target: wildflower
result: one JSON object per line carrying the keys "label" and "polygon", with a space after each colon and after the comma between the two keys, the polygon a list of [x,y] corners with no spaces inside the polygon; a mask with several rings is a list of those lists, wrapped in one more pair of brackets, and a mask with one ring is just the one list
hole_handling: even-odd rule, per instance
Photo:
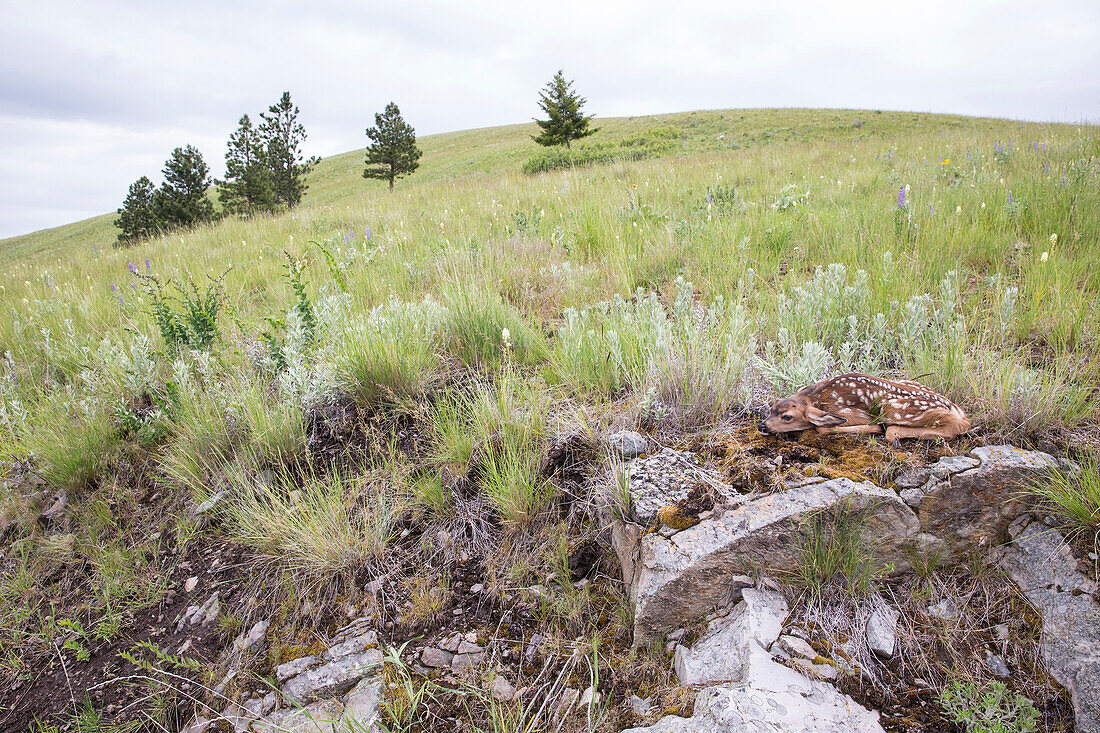
{"label": "wildflower", "polygon": [[507,348],[511,349],[511,337],[510,330],[506,327],[501,330],[501,338],[503,345]]}
{"label": "wildflower", "polygon": [[1051,247],[1053,248],[1057,243],[1058,236],[1057,233],[1053,233],[1050,238]]}
{"label": "wildflower", "polygon": [[151,271],[151,268],[149,256],[145,258],[145,263],[146,271],[149,272]]}
{"label": "wildflower", "polygon": [[372,237],[371,229],[368,225],[365,230],[365,239],[369,241]]}
{"label": "wildflower", "polygon": [[981,205],[980,208],[984,210],[986,207],[986,205],[984,201],[980,203],[982,204]]}
{"label": "wildflower", "polygon": [[906,186],[903,185],[899,187],[897,198],[897,205],[899,209],[904,209],[907,203],[906,198]]}
{"label": "wildflower", "polygon": [[1009,191],[1008,194],[1008,203],[1010,204],[1014,202],[1014,200],[1011,191]]}
{"label": "wildflower", "polygon": [[1041,262],[1046,262],[1048,259],[1049,252],[1047,251],[1042,252],[1042,253],[1040,258]]}
{"label": "wildflower", "polygon": [[110,286],[111,291],[117,293],[117,288],[116,284],[112,282]]}
{"label": "wildflower", "polygon": [[945,157],[941,163],[941,165],[946,165],[950,164],[950,159]]}
{"label": "wildflower", "polygon": [[138,270],[137,265],[133,263],[128,261],[128,270],[133,274],[137,274]]}
{"label": "wildflower", "polygon": [[960,214],[962,213],[962,209],[961,205],[958,205],[956,208],[956,214]]}

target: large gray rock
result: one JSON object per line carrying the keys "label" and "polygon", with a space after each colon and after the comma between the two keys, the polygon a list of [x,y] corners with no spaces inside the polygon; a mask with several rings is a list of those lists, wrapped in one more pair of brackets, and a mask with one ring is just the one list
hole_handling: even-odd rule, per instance
{"label": "large gray rock", "polygon": [[624,458],[631,459],[646,453],[648,449],[648,442],[645,436],[633,431],[619,431],[608,436],[608,441],[609,445],[613,450]]}
{"label": "large gray rock", "polygon": [[612,539],[635,605],[635,641],[645,639],[701,618],[728,601],[731,591],[726,579],[739,573],[791,574],[798,568],[800,539],[811,517],[845,515],[859,526],[863,540],[881,564],[894,563],[896,568],[905,568],[914,549],[926,548],[935,541],[921,535],[917,515],[892,491],[867,482],[857,483],[844,477],[800,487],[754,499],[667,538],[656,533],[642,534],[625,522],[612,529]]}
{"label": "large gray rock", "polygon": [[749,658],[750,645],[765,649],[778,638],[789,609],[784,598],[780,593],[749,588],[742,590],[742,601],[736,605],[727,617],[715,619],[710,625],[707,632],[690,648],[681,645],[677,647],[674,660],[675,671],[682,685],[699,685],[744,679]]}
{"label": "large gray rock", "polygon": [[979,447],[970,453],[981,465],[965,468],[970,462],[956,457],[944,458],[932,466],[933,477],[923,491],[919,504],[921,530],[943,540],[947,559],[957,560],[976,548],[989,548],[1005,531],[1011,521],[1026,510],[1028,487],[1058,465],[1053,457],[1045,453],[1023,450],[1007,445]]}
{"label": "large gray rock", "polygon": [[862,707],[827,683],[809,679],[793,669],[777,663],[765,649],[776,640],[787,612],[786,603],[778,593],[746,588],[743,600],[729,617],[716,620],[691,649],[677,654],[677,670],[682,684],[712,684],[697,695],[692,718],[668,716],[649,727],[629,729],[635,733],[720,733],[757,731],[761,733],[799,732],[808,733],[882,733],[877,714]]}
{"label": "large gray rock", "polygon": [[251,729],[257,733],[333,733],[340,728],[344,710],[344,703],[339,699],[330,699],[311,703],[303,707],[289,707],[278,710],[266,717],[252,722]]}
{"label": "large gray rock", "polygon": [[1070,548],[1056,530],[1022,517],[1008,527],[1012,542],[997,549],[996,561],[1018,585],[1031,603],[1040,611],[1043,621],[1040,643],[1042,657],[1052,676],[1068,690],[1072,701],[1079,733],[1100,733],[1100,607],[1094,597],[1097,590],[1096,583],[1078,572],[1077,565]]}
{"label": "large gray rock", "polygon": [[361,653],[344,657],[307,669],[288,680],[281,688],[284,697],[300,705],[305,705],[314,701],[343,694],[349,690],[363,678],[381,671],[383,662],[381,652],[376,649],[369,649]]}

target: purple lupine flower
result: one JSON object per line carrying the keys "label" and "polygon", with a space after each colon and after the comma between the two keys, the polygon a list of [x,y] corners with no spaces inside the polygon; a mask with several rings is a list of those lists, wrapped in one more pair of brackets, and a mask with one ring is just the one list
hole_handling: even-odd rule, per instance
{"label": "purple lupine flower", "polygon": [[119,293],[118,298],[119,302],[121,306],[125,306],[125,302],[122,295],[120,294]]}
{"label": "purple lupine flower", "polygon": [[138,270],[137,265],[133,263],[128,261],[128,270],[133,274],[137,274]]}
{"label": "purple lupine flower", "polygon": [[130,283],[131,290],[136,291],[136,282],[132,281]]}
{"label": "purple lupine flower", "polygon": [[930,204],[929,207],[930,214],[934,214],[935,213],[933,205]]}
{"label": "purple lupine flower", "polygon": [[117,288],[116,284],[112,282],[110,287],[111,291],[117,293]]}
{"label": "purple lupine flower", "polygon": [[1012,204],[1014,200],[1011,192],[1010,190],[1008,193],[1008,203]]}
{"label": "purple lupine flower", "polygon": [[897,198],[897,205],[899,209],[904,209],[906,206],[906,197],[905,188],[904,184],[899,187]]}
{"label": "purple lupine flower", "polygon": [[350,229],[349,231],[345,232],[344,237],[345,244],[350,244],[353,237],[353,233]]}
{"label": "purple lupine flower", "polygon": [[706,197],[707,204],[711,204],[713,200],[712,193],[708,190]]}
{"label": "purple lupine flower", "polygon": [[369,241],[372,237],[371,229],[368,225],[365,230],[365,239]]}
{"label": "purple lupine flower", "polygon": [[1043,142],[1042,145],[1042,150],[1045,154],[1047,146],[1046,142]]}
{"label": "purple lupine flower", "polygon": [[1050,168],[1049,162],[1045,162],[1043,168],[1044,175],[1045,174],[1049,174]]}
{"label": "purple lupine flower", "polygon": [[1037,150],[1039,149],[1039,145],[1038,141],[1033,141],[1033,147],[1036,151]]}
{"label": "purple lupine flower", "polygon": [[47,278],[49,287],[52,291],[55,287],[55,283],[54,278],[52,272],[47,274]]}
{"label": "purple lupine flower", "polygon": [[1011,138],[1008,143],[1008,151],[1011,152],[1013,148],[1013,142]]}
{"label": "purple lupine flower", "polygon": [[145,257],[145,263],[146,271],[149,272],[151,271],[151,266],[149,257]]}

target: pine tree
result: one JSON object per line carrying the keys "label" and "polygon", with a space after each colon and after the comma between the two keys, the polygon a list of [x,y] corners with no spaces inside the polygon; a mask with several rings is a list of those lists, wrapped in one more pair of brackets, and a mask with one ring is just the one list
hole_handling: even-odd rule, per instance
{"label": "pine tree", "polygon": [[176,148],[166,163],[163,172],[165,181],[153,197],[154,206],[158,219],[166,228],[189,227],[215,219],[213,206],[206,193],[212,183],[207,166],[200,152],[191,145],[184,148]]}
{"label": "pine tree", "polygon": [[147,176],[142,176],[130,186],[122,207],[117,210],[119,217],[114,223],[121,231],[116,241],[119,246],[128,245],[155,235],[161,228],[154,206],[155,189],[151,180]]}
{"label": "pine tree", "polygon": [[587,100],[572,91],[572,80],[568,81],[564,78],[563,71],[559,69],[553,78],[540,93],[539,107],[548,115],[548,120],[535,120],[542,132],[532,138],[538,143],[545,146],[564,145],[570,147],[571,141],[582,138],[597,132],[599,128],[589,128],[592,117],[583,115],[581,110]]}
{"label": "pine tree", "polygon": [[230,213],[248,215],[263,211],[271,211],[276,205],[271,171],[267,162],[264,142],[258,130],[254,126],[246,113],[239,121],[239,127],[229,138],[226,155],[226,180],[218,182],[219,198],[224,209]]}
{"label": "pine tree", "polygon": [[393,190],[395,178],[414,172],[418,167],[422,151],[417,147],[414,128],[404,121],[395,102],[390,102],[386,107],[384,113],[375,113],[375,127],[367,128],[365,133],[372,142],[368,149],[363,177],[389,181],[389,189]]}
{"label": "pine tree", "polygon": [[306,136],[305,128],[298,120],[299,108],[292,103],[289,92],[284,92],[279,101],[269,107],[268,113],[260,113],[262,121],[258,129],[264,144],[266,160],[272,177],[271,181],[276,203],[292,207],[299,204],[307,187],[303,179],[318,162],[318,158],[303,159],[300,147]]}

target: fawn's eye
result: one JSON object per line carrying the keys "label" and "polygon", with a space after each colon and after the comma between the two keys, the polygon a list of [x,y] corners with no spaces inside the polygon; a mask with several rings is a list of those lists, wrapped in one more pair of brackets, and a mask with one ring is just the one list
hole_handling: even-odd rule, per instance
{"label": "fawn's eye", "polygon": [[792,416],[788,415],[783,415],[782,418],[783,421],[788,422],[792,420]]}

